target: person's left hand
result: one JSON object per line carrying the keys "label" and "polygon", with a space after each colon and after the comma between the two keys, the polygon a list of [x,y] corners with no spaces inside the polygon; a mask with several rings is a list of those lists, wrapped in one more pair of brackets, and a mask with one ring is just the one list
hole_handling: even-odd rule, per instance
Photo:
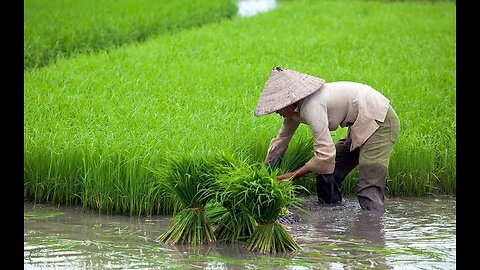
{"label": "person's left hand", "polygon": [[282,175],[278,176],[277,175],[277,179],[281,181],[286,180],[293,180],[295,175],[295,173],[293,172],[288,172]]}

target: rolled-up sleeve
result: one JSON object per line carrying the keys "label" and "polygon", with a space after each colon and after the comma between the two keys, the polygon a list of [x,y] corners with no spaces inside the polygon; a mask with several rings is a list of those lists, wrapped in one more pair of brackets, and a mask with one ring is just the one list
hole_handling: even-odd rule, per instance
{"label": "rolled-up sleeve", "polygon": [[271,164],[276,158],[284,156],[287,150],[289,143],[300,123],[290,118],[284,118],[283,122],[278,134],[275,138],[271,140],[268,150],[266,158],[264,162],[266,164]]}
{"label": "rolled-up sleeve", "polygon": [[305,165],[308,170],[320,174],[329,174],[334,172],[335,164],[335,158],[336,152],[334,143],[328,127],[328,119],[326,106],[317,104],[314,106],[305,106],[302,116],[310,127],[314,140],[313,146],[314,150],[314,155]]}

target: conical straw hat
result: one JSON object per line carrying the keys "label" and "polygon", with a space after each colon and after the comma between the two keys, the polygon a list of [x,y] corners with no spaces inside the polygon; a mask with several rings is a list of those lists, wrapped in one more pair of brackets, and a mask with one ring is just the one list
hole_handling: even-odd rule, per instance
{"label": "conical straw hat", "polygon": [[270,74],[256,107],[254,114],[256,116],[262,116],[276,111],[294,103],[312,94],[323,86],[325,82],[323,79],[291,70],[284,69],[279,67],[274,67]]}

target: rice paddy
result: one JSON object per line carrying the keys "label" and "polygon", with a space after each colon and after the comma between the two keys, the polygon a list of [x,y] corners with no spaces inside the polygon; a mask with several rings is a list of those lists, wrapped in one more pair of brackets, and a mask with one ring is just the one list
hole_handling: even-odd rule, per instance
{"label": "rice paddy", "polygon": [[93,0],[71,1],[66,0],[52,1],[24,0],[24,69],[46,66],[59,58],[68,58],[80,54],[90,54],[105,50],[113,49],[126,43],[142,42],[153,36],[161,34],[168,34],[188,28],[197,27],[210,22],[216,22],[235,15],[236,9],[234,0],[219,0],[199,1],[177,0],[173,1],[161,0],[123,0],[117,1],[111,0],[97,1]]}
{"label": "rice paddy", "polygon": [[[299,1],[281,1],[274,10],[246,18],[232,16],[231,7],[226,1],[202,1],[200,11],[195,4],[186,4],[185,15],[191,10],[199,11],[185,23],[174,22],[176,31],[158,31],[176,16],[158,15],[166,20],[156,22],[156,9],[147,1],[140,7],[132,4],[132,17],[147,13],[145,32],[128,40],[123,34],[102,26],[113,20],[118,29],[136,29],[138,25],[119,13],[100,18],[90,38],[82,35],[92,22],[83,22],[60,33],[73,44],[86,44],[84,49],[69,49],[58,57],[49,47],[51,42],[40,41],[46,48],[39,48],[28,38],[59,40],[50,34],[49,22],[32,24],[28,15],[29,1],[25,6],[25,63],[31,62],[24,72],[24,198],[31,201],[82,206],[103,212],[136,215],[146,215],[181,212],[180,206],[162,196],[164,180],[156,169],[185,155],[196,159],[224,153],[249,164],[262,163],[269,143],[277,133],[281,120],[276,114],[258,118],[253,116],[253,110],[272,66],[282,66],[323,78],[327,81],[350,80],[369,84],[390,98],[401,122],[401,133],[392,155],[387,185],[390,196],[407,195],[456,194],[456,26],[455,3],[449,2]],[[284,161],[284,169],[296,167],[311,156],[310,131],[302,125],[295,135]],[[351,194],[355,192],[355,171],[342,185],[342,193]],[[298,180],[299,184],[314,192],[311,175]],[[335,141],[346,134],[345,128],[332,133]],[[219,11],[208,24],[204,20],[213,9]],[[97,37],[106,33],[113,35],[104,42]],[[180,12],[178,8],[164,6],[166,10]],[[84,42],[83,38],[95,40],[95,45]]]}

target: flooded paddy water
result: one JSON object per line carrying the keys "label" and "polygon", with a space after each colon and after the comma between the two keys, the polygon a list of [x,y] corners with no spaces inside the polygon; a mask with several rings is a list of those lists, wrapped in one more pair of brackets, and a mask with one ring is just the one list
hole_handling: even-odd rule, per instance
{"label": "flooded paddy water", "polygon": [[456,269],[456,198],[449,196],[410,198],[386,198],[386,214],[380,215],[361,210],[355,197],[346,197],[341,205],[331,206],[317,205],[315,196],[305,197],[304,207],[308,213],[291,210],[300,216],[299,222],[286,227],[303,250],[294,254],[264,255],[247,251],[239,244],[218,244],[196,246],[184,245],[166,245],[156,241],[157,237],[168,229],[171,223],[171,216],[132,217],[128,216],[103,214],[76,207],[54,206],[24,203],[24,269],[208,269]]}

